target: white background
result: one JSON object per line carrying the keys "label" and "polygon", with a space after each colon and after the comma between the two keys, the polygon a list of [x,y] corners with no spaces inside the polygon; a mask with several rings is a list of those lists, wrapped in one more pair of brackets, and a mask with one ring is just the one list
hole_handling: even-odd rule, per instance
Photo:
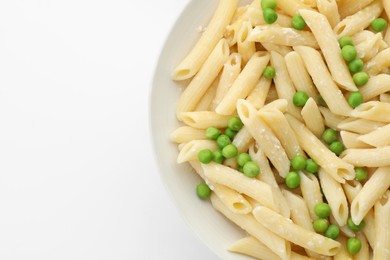
{"label": "white background", "polygon": [[119,259],[216,259],[215,255],[198,240],[184,223],[162,183],[153,160],[149,129],[149,94],[153,71],[161,48],[170,28],[182,9],[189,0],[151,0],[147,1],[117,0],[0,0],[0,259],[10,260],[29,259],[49,260],[66,259],[79,260]]}

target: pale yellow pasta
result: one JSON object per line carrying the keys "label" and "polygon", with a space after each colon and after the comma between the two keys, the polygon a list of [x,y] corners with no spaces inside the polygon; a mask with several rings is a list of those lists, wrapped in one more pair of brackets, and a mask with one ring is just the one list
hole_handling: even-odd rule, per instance
{"label": "pale yellow pasta", "polygon": [[390,91],[390,75],[385,74],[381,74],[370,78],[366,85],[363,86],[359,88],[359,92],[362,94],[364,102],[365,101],[367,101],[375,97],[388,91]]}
{"label": "pale yellow pasta", "polygon": [[283,56],[285,56],[292,51],[292,48],[288,46],[279,45],[271,43],[266,43],[264,42],[260,44],[269,52],[274,51],[278,53]]}
{"label": "pale yellow pasta", "polygon": [[319,109],[324,119],[325,125],[336,130],[340,130],[339,129],[338,125],[346,119],[346,117],[339,115],[333,114],[328,108],[324,107],[319,107]]}
{"label": "pale yellow pasta", "polygon": [[376,241],[375,246],[373,249],[373,260],[390,259],[390,231],[389,233],[390,227],[390,191],[387,191],[382,198],[379,199],[375,204],[375,219]]}
{"label": "pale yellow pasta", "polygon": [[367,144],[377,147],[389,146],[390,144],[390,124],[389,124],[385,126],[367,134],[363,135],[359,137],[359,140]]}
{"label": "pale yellow pasta", "polygon": [[318,92],[315,87],[309,74],[306,69],[301,57],[297,52],[293,51],[285,56],[286,65],[291,79],[297,91],[302,91],[307,93],[309,97],[317,98]]}
{"label": "pale yellow pasta", "polygon": [[242,26],[242,25],[246,19],[246,14],[245,12],[244,16],[239,18],[231,24],[227,26],[225,31],[224,36],[229,46],[230,47],[231,47],[237,44],[237,42],[238,34]]}
{"label": "pale yellow pasta", "polygon": [[287,112],[288,101],[285,99],[277,99],[273,101],[269,103],[268,103],[262,108],[259,110],[270,110],[275,109],[280,111],[284,113]]}
{"label": "pale yellow pasta", "polygon": [[240,54],[236,53],[232,53],[227,61],[224,65],[222,73],[220,77],[219,83],[217,89],[216,95],[213,101],[211,106],[212,110],[216,110],[215,109],[221,101],[226,94],[237,78],[241,71],[241,67],[242,59]]}
{"label": "pale yellow pasta", "polygon": [[185,89],[179,99],[176,109],[177,116],[180,121],[180,113],[184,112],[193,111],[198,103],[211,85],[218,75],[224,64],[227,60],[229,56],[229,49],[226,41],[223,39],[219,41],[219,42],[210,55],[196,76],[192,80],[190,84]]}
{"label": "pale yellow pasta", "polygon": [[270,87],[268,95],[266,99],[265,104],[271,103],[272,102],[278,100],[278,96],[275,85],[273,84],[271,84],[271,87]]}
{"label": "pale yellow pasta", "polygon": [[347,182],[343,184],[343,187],[344,191],[349,203],[352,203],[353,199],[355,198],[362,188],[362,184],[359,182],[355,180],[350,180],[352,181],[347,181]]}
{"label": "pale yellow pasta", "polygon": [[334,257],[333,259],[336,260],[353,260],[353,256],[349,254],[349,253],[346,248],[346,238],[344,236],[340,235],[337,239],[337,241],[341,243],[341,244],[345,246],[341,246],[340,249]]}
{"label": "pale yellow pasta", "polygon": [[273,81],[264,77],[261,77],[260,81],[257,83],[255,87],[246,99],[249,102],[257,109],[259,109],[263,107],[265,103],[268,93],[272,82]]}
{"label": "pale yellow pasta", "polygon": [[274,81],[276,89],[279,99],[286,99],[288,102],[287,108],[287,112],[299,119],[301,119],[300,110],[296,107],[295,107],[292,101],[293,97],[296,92],[290,77],[287,70],[286,63],[283,57],[279,53],[275,52],[271,52],[271,65],[275,68],[276,72],[276,76],[274,77]]}
{"label": "pale yellow pasta", "polygon": [[356,148],[372,148],[372,146],[364,142],[362,142],[359,138],[360,136],[361,135],[346,131],[340,131],[340,133],[341,139],[345,147],[345,148],[349,149]]}
{"label": "pale yellow pasta", "polygon": [[351,116],[355,117],[360,118],[376,121],[389,123],[390,121],[390,104],[388,103],[376,101],[371,101],[362,104],[356,108],[351,112]]}
{"label": "pale yellow pasta", "polygon": [[383,102],[390,103],[390,94],[384,94],[386,93],[380,95],[380,101]]}
{"label": "pale yellow pasta", "polygon": [[302,197],[291,192],[283,188],[282,192],[288,203],[291,210],[291,218],[295,224],[296,224],[308,230],[313,231],[314,231],[310,214],[305,201]]}
{"label": "pale yellow pasta", "polygon": [[250,59],[256,51],[255,43],[253,41],[249,41],[248,38],[249,35],[252,30],[252,25],[248,22],[244,22],[241,27],[237,37],[237,43],[238,51],[241,55],[242,56],[243,64],[246,64]]}
{"label": "pale yellow pasta", "polygon": [[382,4],[383,4],[388,20],[390,17],[390,2],[386,0],[382,0]]}
{"label": "pale yellow pasta", "polygon": [[291,28],[286,27],[282,27],[278,25],[260,25],[262,26],[257,26],[253,29],[248,37],[249,41],[264,43],[271,43],[279,45],[288,46],[297,46],[302,45],[311,47],[318,48],[318,44],[312,33],[307,31],[301,31],[295,30]]}
{"label": "pale yellow pasta", "polygon": [[355,45],[356,49],[358,53],[357,57],[365,61],[369,61],[370,60],[374,57],[382,50],[384,46],[383,37],[381,33],[377,33],[363,42]]}
{"label": "pale yellow pasta", "polygon": [[204,130],[191,127],[187,126],[183,126],[178,128],[173,132],[171,133],[170,138],[171,141],[179,144],[181,143],[185,143],[189,142],[193,140],[206,140],[207,138]]}
{"label": "pale yellow pasta", "polygon": [[340,243],[336,241],[301,227],[291,222],[287,219],[273,211],[267,208],[262,206],[258,206],[253,210],[253,214],[256,220],[261,223],[268,229],[276,234],[289,241],[304,248],[323,255],[330,256],[335,255],[338,251],[340,247]]}
{"label": "pale yellow pasta", "polygon": [[[365,235],[360,232],[358,232],[357,231],[356,236],[361,242],[361,247],[360,251],[356,254],[354,256],[354,260],[366,260],[370,259],[370,255],[369,250],[370,252],[370,247],[365,236]],[[384,258],[378,258],[381,259],[386,259]]]}
{"label": "pale yellow pasta", "polygon": [[316,103],[313,98],[309,98],[305,105],[301,111],[301,114],[304,121],[307,127],[313,134],[319,138],[320,138],[323,133],[325,130],[324,124],[324,120],[318,107]]}
{"label": "pale yellow pasta", "polygon": [[236,214],[227,209],[222,202],[215,196],[211,194],[211,202],[214,208],[220,212],[226,217],[241,228],[264,244],[273,252],[283,259],[289,259],[291,252],[291,246],[289,242],[283,239],[267,229],[255,219],[252,215],[248,215]]}
{"label": "pale yellow pasta", "polygon": [[319,176],[321,187],[331,209],[332,214],[336,221],[339,226],[343,226],[346,225],[348,216],[348,203],[345,195],[342,188],[341,184],[331,177],[322,167],[319,171]]}
{"label": "pale yellow pasta", "polygon": [[334,28],[340,21],[340,15],[338,10],[338,6],[336,0],[317,0],[317,7],[320,13],[322,13],[327,19],[332,28]]}
{"label": "pale yellow pasta", "polygon": [[390,48],[387,48],[380,52],[372,59],[366,64],[364,68],[367,73],[372,76],[375,75],[379,74],[379,73],[384,71],[384,69],[390,66]]}
{"label": "pale yellow pasta", "polygon": [[285,151],[289,159],[291,160],[297,155],[305,155],[300,147],[298,142],[296,139],[294,131],[291,128],[283,113],[281,111],[274,109],[270,109],[268,110],[263,110],[259,111],[259,115],[266,123],[272,130],[275,135],[279,140]]}
{"label": "pale yellow pasta", "polygon": [[306,174],[302,172],[299,173],[301,180],[300,186],[302,193],[302,195],[306,203],[312,220],[314,220],[318,218],[315,213],[314,210],[315,205],[323,201],[322,195],[320,190],[320,186],[317,178],[312,174]]}
{"label": "pale yellow pasta", "polygon": [[374,211],[372,208],[366,215],[364,219],[365,223],[365,225],[362,231],[366,237],[372,249],[373,247],[374,249],[376,242],[376,237],[375,222],[375,218]]}
{"label": "pale yellow pasta", "polygon": [[233,16],[237,7],[238,0],[220,0],[219,5],[207,27],[206,31],[202,35],[195,46],[182,62],[175,68],[172,77],[175,80],[183,80],[188,79],[194,76],[200,69],[207,59],[210,59],[212,51],[220,40],[224,32],[226,27],[229,23]]}
{"label": "pale yellow pasta", "polygon": [[305,9],[312,10],[309,5],[304,4],[304,3],[299,0],[277,0],[278,8],[282,9],[285,13],[291,16],[293,16],[297,14],[300,9]]}
{"label": "pale yellow pasta", "polygon": [[[358,45],[366,41],[368,41],[366,40],[375,36],[375,33],[371,31],[367,30],[363,30],[351,36],[352,40],[354,44],[354,45]],[[359,53],[358,54],[359,56]]]}
{"label": "pale yellow pasta", "polygon": [[[306,10],[300,10],[300,13],[313,33],[321,49],[329,69],[332,75],[334,80],[343,88],[349,91],[357,91],[357,87],[356,87],[348,70],[347,66],[342,57],[336,35],[333,33],[332,28],[325,16],[317,12]],[[313,50],[310,51],[314,54],[309,54],[311,55],[315,54]],[[317,88],[319,87],[316,81],[315,81]]]}
{"label": "pale yellow pasta", "polygon": [[[248,20],[251,24],[254,27],[260,25],[265,25],[266,23],[264,20],[263,12],[262,11],[260,3],[257,7],[249,7],[247,12]],[[278,18],[275,22],[275,24],[277,24],[283,27],[287,27],[291,26],[291,17],[282,13],[278,12],[277,11],[278,17]]]}
{"label": "pale yellow pasta", "polygon": [[361,31],[369,26],[371,22],[381,14],[383,7],[380,0],[375,0],[374,2],[363,9],[359,11],[354,14],[343,19],[334,29],[335,33],[340,37],[345,36],[350,36],[356,33]]}
{"label": "pale yellow pasta", "polygon": [[256,162],[261,169],[261,173],[257,178],[262,181],[276,188],[279,188],[278,184],[275,179],[275,177],[269,164],[268,160],[265,155],[263,151],[259,148],[256,149],[255,145],[251,145],[249,149],[249,154],[254,162]]}
{"label": "pale yellow pasta", "polygon": [[185,112],[180,114],[180,116],[182,120],[185,124],[195,128],[202,129],[206,129],[209,127],[225,128],[227,126],[227,122],[230,118],[230,116],[226,116],[218,114],[214,112],[208,111],[196,111],[194,112]]}
{"label": "pale yellow pasta", "polygon": [[216,95],[217,88],[219,84],[219,78],[217,78],[212,84],[203,96],[197,105],[195,109],[195,111],[207,111],[211,109],[212,103]]}
{"label": "pale yellow pasta", "polygon": [[384,41],[386,43],[388,44],[386,45],[390,45],[390,27],[388,26],[385,34]]}
{"label": "pale yellow pasta", "polygon": [[382,167],[390,165],[390,146],[386,146],[384,147],[375,148],[369,149],[348,149],[343,152],[342,157],[343,161],[350,163],[356,166],[377,167]]}
{"label": "pale yellow pasta", "polygon": [[239,100],[237,103],[237,110],[240,117],[242,121],[248,130],[254,138],[259,146],[270,160],[276,169],[277,169],[280,176],[285,177],[289,171],[290,162],[285,151],[282,146],[280,142],[266,123],[258,116],[257,112],[254,107],[250,105],[250,103],[244,100]]}
{"label": "pale yellow pasta", "polygon": [[182,163],[198,159],[198,154],[201,150],[206,149],[214,150],[218,148],[217,144],[215,142],[208,140],[194,140],[185,144],[181,149],[177,159],[177,163]]}
{"label": "pale yellow pasta", "polygon": [[333,214],[330,214],[329,218],[329,222],[334,225],[337,225],[339,227],[341,235],[343,235],[347,237],[355,237],[355,233],[347,226],[349,225],[339,226]]}
{"label": "pale yellow pasta", "polygon": [[376,201],[382,197],[390,186],[390,180],[389,175],[390,167],[382,167],[377,169],[374,173],[364,185],[362,189],[359,193],[355,198],[351,204],[351,218],[355,224],[359,224],[363,219],[368,212],[374,205]]}
{"label": "pale yellow pasta", "polygon": [[294,118],[288,115],[285,115],[295,133],[297,137],[299,143],[302,149],[312,158],[329,174],[337,181],[341,183],[345,183],[345,180],[350,180],[355,177],[355,173],[352,165],[342,160],[333,153],[308,129],[300,122]]}
{"label": "pale yellow pasta", "polygon": [[[241,153],[246,151],[250,148],[249,147],[253,142],[254,141],[252,136],[245,126],[244,126],[236,135],[233,141],[232,140],[232,144],[236,146],[238,153]],[[229,166],[233,168],[237,168],[238,164],[236,158],[229,158],[231,159],[226,159],[223,163],[224,165]]]}
{"label": "pale yellow pasta", "polygon": [[256,52],[249,61],[225,96],[215,110],[218,114],[231,115],[236,111],[236,103],[238,99],[245,98],[247,97],[256,85],[261,76],[264,69],[269,61],[269,54],[265,52]]}
{"label": "pale yellow pasta", "polygon": [[308,71],[312,78],[315,85],[322,97],[325,101],[329,108],[334,114],[338,115],[349,116],[352,109],[351,108],[345,99],[342,92],[334,82],[332,77],[329,72],[326,65],[319,52],[311,48],[307,47],[300,46],[294,48],[301,56],[305,64]]}
{"label": "pale yellow pasta", "polygon": [[339,2],[339,12],[341,17],[344,18],[353,14],[354,14],[360,10],[373,2],[375,0],[358,0],[360,1],[352,0],[343,0]]}
{"label": "pale yellow pasta", "polygon": [[340,129],[353,132],[359,134],[366,134],[379,128],[384,126],[386,124],[385,123],[373,121],[365,119],[359,119],[349,118],[342,121],[338,124],[337,128]]}

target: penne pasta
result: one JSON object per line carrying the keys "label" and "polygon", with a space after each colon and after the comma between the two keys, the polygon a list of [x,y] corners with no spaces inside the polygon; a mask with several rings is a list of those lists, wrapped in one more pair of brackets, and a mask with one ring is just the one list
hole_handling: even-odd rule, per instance
{"label": "penne pasta", "polygon": [[349,149],[358,148],[373,148],[372,146],[360,140],[360,136],[361,135],[346,131],[340,131],[340,133],[341,139],[345,147],[345,148]]}
{"label": "penne pasta", "polygon": [[319,183],[316,177],[312,174],[306,174],[302,172],[299,173],[301,179],[301,183],[300,185],[302,193],[302,195],[307,205],[312,220],[314,220],[318,218],[315,213],[314,210],[315,205],[321,202],[323,202],[323,198],[321,192]]}
{"label": "penne pasta", "polygon": [[305,105],[301,111],[301,114],[304,121],[307,127],[317,138],[321,138],[321,136],[325,130],[324,124],[324,120],[318,107],[313,98],[309,98]]}
{"label": "penne pasta", "polygon": [[338,124],[337,128],[344,130],[353,132],[359,134],[366,134],[375,130],[385,125],[385,123],[373,121],[365,119],[359,119],[349,118],[351,119],[346,119],[342,121]]}
{"label": "penne pasta", "polygon": [[375,245],[373,249],[373,260],[390,259],[390,235],[389,231],[390,227],[390,191],[387,191],[375,204],[375,223],[376,237],[376,241]]}
{"label": "penne pasta", "polygon": [[390,144],[390,124],[387,125],[369,133],[361,136],[357,139],[360,141],[365,143],[376,147],[380,147],[389,146]]}
{"label": "penne pasta", "polygon": [[340,21],[340,16],[338,8],[337,1],[335,0],[317,0],[317,7],[320,13],[324,15],[327,19],[332,28],[334,28]]}
{"label": "penne pasta", "polygon": [[390,91],[390,75],[385,74],[381,74],[370,78],[370,79],[366,85],[359,88],[359,92],[362,94],[364,102],[365,101],[367,101],[377,96],[386,92]]}
{"label": "penne pasta", "polygon": [[177,143],[185,143],[189,142],[193,140],[206,140],[207,138],[204,130],[199,129],[187,126],[183,126],[178,128],[173,132],[171,133],[170,138],[171,141]]}
{"label": "penne pasta", "polygon": [[382,167],[390,165],[390,146],[386,146],[384,147],[375,148],[369,149],[349,149],[345,150],[341,156],[344,161],[352,164],[356,166],[375,167]]}
{"label": "penne pasta", "polygon": [[351,116],[359,118],[367,119],[375,121],[390,123],[390,104],[388,103],[376,101],[371,101],[362,104],[356,108],[351,112]]}
{"label": "penne pasta", "polygon": [[271,80],[264,77],[261,77],[260,81],[257,83],[255,87],[246,99],[249,102],[257,109],[261,109],[264,105],[271,86],[272,81]]}
{"label": "penne pasta", "polygon": [[181,120],[182,118],[183,123],[189,126],[200,129],[207,129],[208,127],[212,127],[223,128],[227,127],[227,122],[230,117],[231,116],[226,116],[218,114],[214,112],[208,111],[197,111],[193,112],[185,112],[180,114]]}

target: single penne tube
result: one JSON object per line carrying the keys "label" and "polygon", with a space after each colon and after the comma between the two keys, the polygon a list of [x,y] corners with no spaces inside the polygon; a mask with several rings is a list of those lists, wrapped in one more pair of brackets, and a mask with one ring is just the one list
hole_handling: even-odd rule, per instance
{"label": "single penne tube", "polygon": [[241,67],[242,59],[240,54],[236,53],[232,53],[226,63],[224,64],[223,69],[218,85],[216,94],[211,106],[213,111],[216,108],[226,94],[237,78],[241,71]]}
{"label": "single penne tube", "polygon": [[362,188],[362,184],[359,182],[355,180],[350,180],[352,181],[348,181],[345,183],[343,185],[344,192],[347,198],[349,203],[351,203],[361,190]]}
{"label": "single penne tube", "polygon": [[227,116],[218,114],[214,112],[208,111],[197,111],[193,112],[185,112],[180,114],[180,116],[183,122],[184,123],[189,126],[200,129],[206,129],[210,127],[223,128],[227,127],[227,123],[231,116]]}
{"label": "single penne tube", "polygon": [[390,103],[390,94],[385,93],[380,95],[380,100],[378,101],[383,102]]}
{"label": "single penne tube", "polygon": [[272,82],[273,81],[264,77],[261,77],[260,81],[257,83],[255,87],[246,99],[249,102],[257,109],[259,109],[263,107],[265,103],[268,93]]}
{"label": "single penne tube", "polygon": [[302,91],[307,93],[309,97],[315,98],[318,96],[318,92],[315,87],[309,74],[307,71],[302,59],[298,52],[293,51],[284,56],[285,58],[287,69],[297,91]]}
{"label": "single penne tube", "polygon": [[352,164],[359,167],[382,167],[390,165],[390,146],[383,147],[368,149],[348,149],[343,152],[341,156],[344,161]]}
{"label": "single penne tube", "polygon": [[376,75],[383,71],[386,68],[390,66],[390,48],[387,48],[380,52],[373,58],[367,63],[365,64],[365,68],[364,68],[367,73],[372,76]]}
{"label": "single penne tube", "polygon": [[231,20],[234,14],[238,4],[238,0],[220,0],[217,10],[215,12],[213,17],[209,23],[206,30],[193,48],[190,52],[184,59],[174,70],[172,77],[175,80],[183,80],[188,79],[192,77],[199,71],[202,66],[210,56],[213,50],[222,36],[227,26]]}
{"label": "single penne tube", "polygon": [[287,14],[292,17],[297,14],[300,9],[305,9],[312,10],[310,7],[310,5],[306,5],[306,4],[299,0],[278,0],[277,5],[278,3],[278,8],[279,8],[285,12]]}
{"label": "single penne tube", "polygon": [[236,103],[238,99],[245,98],[247,97],[256,85],[260,78],[262,73],[269,61],[270,57],[267,52],[256,52],[248,62],[229,90],[225,96],[216,108],[215,111],[220,114],[227,115],[232,115],[236,110]]}
{"label": "single penne tube", "polygon": [[373,20],[380,15],[383,10],[383,7],[380,0],[376,0],[366,7],[355,13],[345,18],[334,28],[334,32],[338,35],[339,38],[343,36],[351,36],[358,32],[363,30],[368,27]]}
{"label": "single penne tube", "polygon": [[283,147],[289,159],[291,160],[297,155],[305,155],[299,144],[295,136],[295,134],[284,115],[281,111],[274,109],[270,109],[268,110],[261,110],[257,113],[263,121],[270,127],[275,135],[279,140]]}
{"label": "single penne tube", "polygon": [[291,246],[289,242],[270,231],[257,221],[252,215],[248,215],[236,214],[230,211],[215,195],[211,195],[211,202],[214,208],[223,214],[227,218],[234,223],[268,247],[268,248],[282,259],[289,259],[291,252]]}
{"label": "single penne tube", "polygon": [[340,16],[338,8],[337,1],[335,0],[317,0],[317,7],[320,13],[324,15],[327,19],[332,28],[334,28],[340,21]]}
{"label": "single penne tube", "polygon": [[359,119],[349,118],[342,121],[338,124],[337,128],[340,129],[353,132],[359,134],[366,134],[371,132],[381,127],[385,126],[385,123],[379,122],[374,121],[366,119]]}
{"label": "single penne tube", "polygon": [[323,197],[321,192],[319,183],[316,177],[312,174],[306,174],[302,172],[299,173],[301,179],[301,183],[300,185],[302,193],[302,195],[306,203],[312,220],[314,220],[318,218],[315,213],[314,210],[315,205],[321,202],[323,202]]}
{"label": "single penne tube", "polygon": [[267,158],[263,150],[262,152],[261,148],[257,148],[255,144],[252,144],[249,148],[249,154],[254,162],[257,163],[261,170],[261,174],[259,174],[257,178],[262,181],[272,186],[272,187],[279,188],[279,186],[276,180]]}
{"label": "single penne tube", "polygon": [[322,97],[325,101],[329,108],[333,113],[338,115],[349,116],[352,109],[351,108],[345,99],[344,95],[335,83],[331,75],[328,70],[326,65],[319,52],[309,47],[300,46],[294,48],[301,56],[305,64],[308,71],[312,78],[315,85]]}
{"label": "single penne tube", "polygon": [[275,84],[276,89],[279,99],[285,99],[288,101],[287,110],[288,113],[301,120],[300,110],[294,106],[293,101],[294,94],[296,93],[295,89],[288,72],[285,60],[279,53],[273,51],[271,54],[271,63],[273,67],[274,67],[276,71],[276,75],[273,80]]}
{"label": "single penne tube", "polygon": [[327,108],[323,107],[319,107],[319,109],[324,119],[325,125],[336,130],[340,130],[339,129],[338,125],[346,119],[346,117],[339,115],[334,114]]}
{"label": "single penne tube", "polygon": [[354,178],[355,174],[354,169],[352,165],[344,161],[338,157],[333,153],[308,129],[300,122],[294,118],[286,114],[286,117],[295,133],[297,137],[299,143],[302,149],[312,158],[330,175],[337,181],[341,183],[345,183],[345,180],[350,180]]}
{"label": "single penne tube", "polygon": [[355,45],[357,52],[358,52],[357,57],[365,61],[371,60],[374,57],[382,50],[384,45],[385,45],[383,41],[383,37],[381,33],[376,33],[378,34],[375,34],[371,37],[360,43]]}
{"label": "single penne tube", "polygon": [[184,112],[193,111],[198,103],[209,88],[214,80],[216,79],[224,64],[228,59],[230,51],[226,42],[223,38],[219,42],[212,52],[209,57],[204,64],[197,75],[193,78],[191,82],[186,88],[183,92],[178,101],[176,109],[178,119],[180,120],[180,113]]}
{"label": "single penne tube", "polygon": [[346,17],[354,14],[365,7],[373,2],[375,0],[359,0],[356,4],[356,0],[341,0],[343,1],[338,1],[339,12],[341,17],[344,18]]}
{"label": "single penne tube", "polygon": [[202,166],[206,179],[211,182],[226,186],[240,193],[245,194],[255,199],[262,205],[269,207],[278,212],[280,212],[280,210],[275,199],[272,188],[270,185],[263,182],[259,180],[249,178],[235,170],[229,167],[222,165],[214,163],[207,164],[202,164]]}
{"label": "single penne tube", "polygon": [[307,127],[317,138],[321,138],[321,136],[325,130],[324,124],[324,120],[318,107],[316,103],[313,98],[309,98],[304,107],[302,108],[301,113],[303,119]]}
{"label": "single penne tube", "polygon": [[358,148],[358,149],[363,148],[373,148],[372,146],[360,140],[360,135],[358,134],[342,130],[340,133],[341,139],[345,147],[345,148],[349,149]]}
{"label": "single penne tube", "polygon": [[276,99],[276,100],[266,104],[263,108],[259,109],[262,111],[271,110],[275,109],[281,111],[282,113],[286,113],[287,111],[288,101],[285,99]]}
{"label": "single penne tube", "polygon": [[390,227],[390,191],[387,191],[382,198],[379,199],[375,204],[375,221],[376,239],[376,243],[373,249],[373,260],[390,259],[390,231],[389,233]]}
{"label": "single penne tube", "polygon": [[214,100],[219,82],[219,78],[218,78],[216,79],[215,79],[211,86],[208,89],[201,99],[197,105],[195,109],[195,111],[206,111],[210,110],[212,105],[212,101]]}
{"label": "single penne tube", "polygon": [[182,147],[180,151],[177,159],[177,163],[182,163],[198,159],[198,154],[201,150],[206,149],[214,150],[218,149],[216,142],[209,140],[194,140],[187,143]]}
{"label": "single penne tube", "polygon": [[[257,5],[259,6],[253,7],[249,7],[248,10],[247,15],[248,19],[252,26],[253,27],[267,24],[264,20],[263,12],[261,6],[261,4]],[[278,18],[274,23],[283,27],[287,27],[291,26],[291,17],[280,12],[277,12]]]}
{"label": "single penne tube", "polygon": [[348,204],[347,199],[343,191],[341,184],[334,180],[322,167],[319,171],[319,176],[321,187],[331,209],[332,214],[336,221],[339,226],[343,226],[347,224],[348,214]]}
{"label": "single penne tube", "polygon": [[[343,88],[349,91],[357,91],[357,88],[354,83],[352,79],[351,75],[345,62],[342,57],[340,49],[336,35],[333,33],[332,28],[327,19],[323,14],[314,11],[306,10],[300,10],[300,13],[313,33],[321,49],[329,69],[332,75],[334,80]],[[314,52],[311,50],[312,54]],[[325,97],[323,96],[326,102]]]}
{"label": "single penne tube", "polygon": [[255,43],[253,41],[249,41],[248,38],[249,35],[252,30],[252,25],[248,22],[244,22],[238,33],[237,40],[238,54],[239,52],[241,56],[243,61],[243,64],[246,64],[250,59],[256,51]]}
{"label": "single penne tube", "polygon": [[359,224],[363,219],[368,212],[374,205],[376,201],[382,197],[390,186],[390,180],[389,175],[390,167],[382,167],[377,169],[364,185],[362,189],[352,202],[350,212],[351,210],[351,218],[355,224]]}
{"label": "single penne tube", "polygon": [[328,256],[332,256],[336,254],[340,248],[340,244],[336,241],[316,233],[314,231],[310,231],[290,221],[284,217],[271,210],[267,208],[262,206],[258,206],[253,210],[253,214],[256,220],[263,225],[268,229],[274,233],[287,240],[293,243],[311,251]]}
{"label": "single penne tube", "polygon": [[360,141],[373,146],[378,147],[389,146],[390,144],[390,124],[387,125],[367,134],[363,135],[362,135],[357,139]]}
{"label": "single penne tube", "polygon": [[365,225],[362,230],[362,231],[367,239],[372,249],[374,249],[375,248],[377,236],[376,237],[375,218],[374,209],[371,209],[366,215],[364,219],[365,223]]}
{"label": "single penne tube", "polygon": [[291,28],[286,27],[282,27],[278,25],[261,25],[255,27],[248,36],[248,40],[254,42],[267,43],[271,43],[279,45],[288,46],[297,46],[302,45],[317,48],[319,47],[317,42],[312,33],[307,31],[301,31],[295,30]]}
{"label": "single penne tube", "polygon": [[368,83],[360,88],[359,87],[359,91],[362,95],[364,101],[367,101],[377,96],[386,92],[390,91],[390,75],[385,74],[381,74],[370,78],[371,79],[367,82]]}
{"label": "single penne tube", "polygon": [[371,101],[369,102],[363,103],[357,107],[351,112],[351,116],[353,117],[366,119],[376,121],[388,123],[390,122],[390,103],[388,103],[377,101]]}
{"label": "single penne tube", "polygon": [[[358,232],[357,231],[356,236],[361,242],[361,247],[360,251],[356,254],[354,255],[354,259],[357,260],[365,260],[370,259],[370,247],[366,238],[365,235],[360,232]],[[380,259],[387,259],[385,258],[377,258]]]}
{"label": "single penne tube", "polygon": [[269,52],[275,51],[276,52],[283,56],[285,56],[292,51],[292,48],[288,46],[279,45],[271,43],[267,43],[263,42],[261,44],[264,48],[266,50]]}
{"label": "single penne tube", "polygon": [[388,26],[385,34],[384,41],[387,45],[390,45],[390,27]]}
{"label": "single penne tube", "polygon": [[285,189],[282,189],[282,192],[288,203],[291,210],[291,218],[294,223],[308,230],[313,231],[314,231],[310,214],[305,201],[302,197],[289,191]]}
{"label": "single penne tube", "polygon": [[243,123],[248,130],[256,141],[258,146],[262,149],[282,177],[285,177],[289,171],[290,166],[290,162],[285,151],[282,146],[279,140],[268,126],[259,116],[255,108],[247,101],[243,100],[239,100],[237,103],[237,111]]}
{"label": "single penne tube", "polygon": [[171,141],[179,144],[181,143],[185,143],[189,142],[193,140],[207,140],[207,138],[204,130],[195,128],[188,126],[183,126],[178,128],[173,132],[171,133],[170,138]]}

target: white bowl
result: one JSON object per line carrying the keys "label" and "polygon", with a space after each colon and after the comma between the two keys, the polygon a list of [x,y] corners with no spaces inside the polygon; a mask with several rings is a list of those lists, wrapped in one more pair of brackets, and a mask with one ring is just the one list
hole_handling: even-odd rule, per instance
{"label": "white bowl", "polygon": [[164,45],[155,73],[152,87],[151,100],[151,125],[155,151],[162,180],[166,185],[182,215],[191,228],[206,245],[217,255],[223,259],[242,260],[250,258],[226,251],[230,244],[244,237],[245,233],[234,225],[213,209],[209,201],[202,201],[196,196],[195,187],[201,180],[188,164],[176,164],[178,152],[177,146],[169,141],[169,134],[179,126],[175,116],[175,106],[181,91],[179,84],[171,80],[171,72],[192,48],[200,35],[199,30],[200,26],[205,27],[215,11],[218,1],[202,0],[193,0],[187,6],[175,24]]}

